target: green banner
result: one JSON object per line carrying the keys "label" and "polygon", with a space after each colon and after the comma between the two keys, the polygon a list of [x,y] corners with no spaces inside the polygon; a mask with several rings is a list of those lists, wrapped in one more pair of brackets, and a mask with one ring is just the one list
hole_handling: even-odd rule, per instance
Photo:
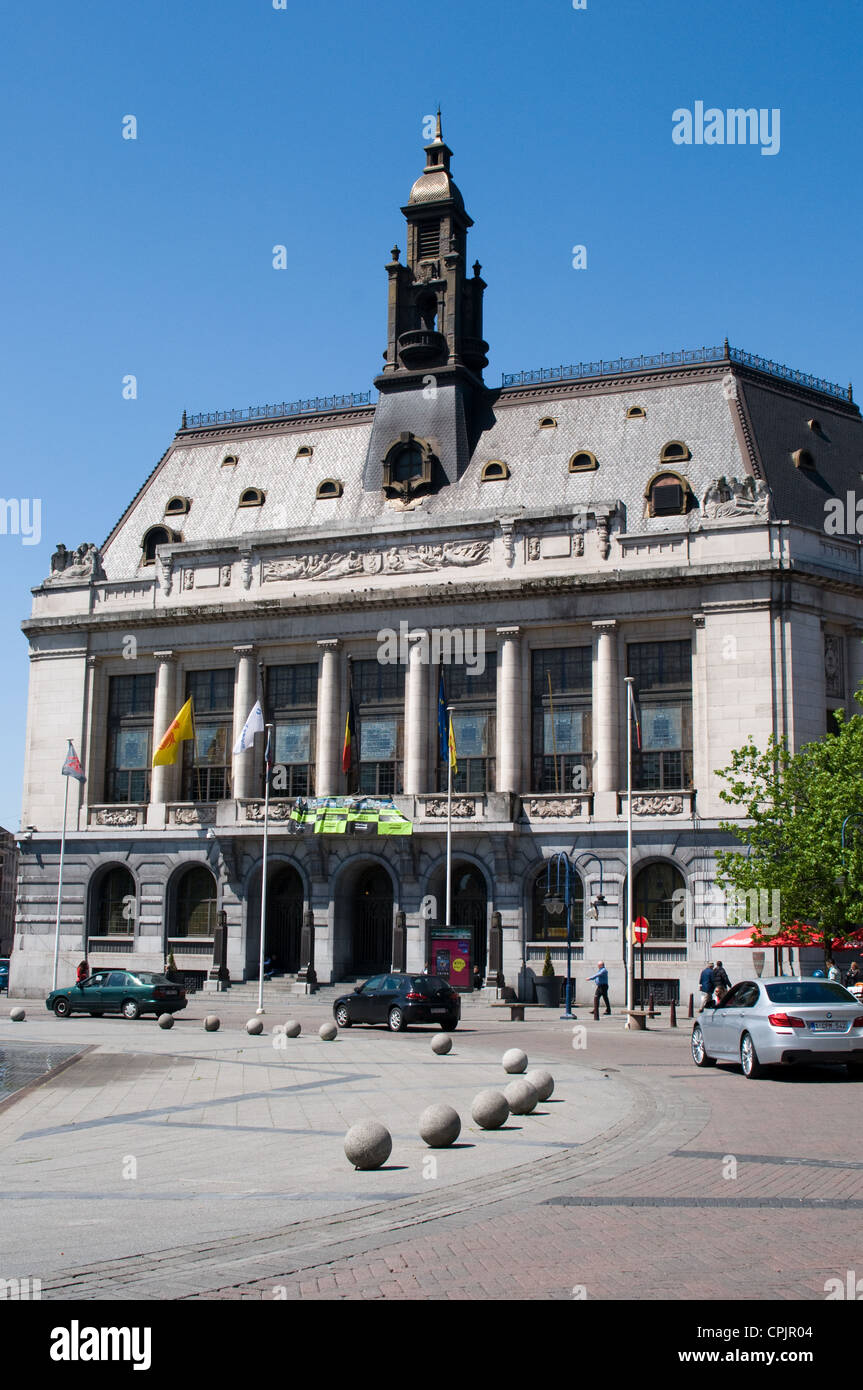
{"label": "green banner", "polygon": [[392,800],[367,797],[327,797],[323,798],[299,798],[291,813],[290,829],[295,833],[311,832],[318,834],[412,835],[413,829],[411,821],[399,811]]}

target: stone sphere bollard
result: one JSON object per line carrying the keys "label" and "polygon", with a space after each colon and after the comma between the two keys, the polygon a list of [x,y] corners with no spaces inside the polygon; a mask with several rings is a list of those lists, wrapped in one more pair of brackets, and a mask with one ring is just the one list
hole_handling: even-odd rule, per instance
{"label": "stone sphere bollard", "polygon": [[510,1108],[505,1095],[501,1092],[491,1089],[486,1089],[477,1094],[472,1104],[471,1113],[474,1122],[482,1128],[488,1130],[497,1129],[504,1125],[510,1116]]}
{"label": "stone sphere bollard", "polygon": [[453,1045],[452,1038],[446,1034],[440,1034],[433,1038],[431,1044],[431,1048],[434,1053],[441,1055],[447,1055],[451,1050]]}
{"label": "stone sphere bollard", "polygon": [[302,1030],[300,1022],[292,1019],[287,1021],[284,1028],[284,1031],[287,1037],[293,1038],[299,1036]]}
{"label": "stone sphere bollard", "polygon": [[158,1026],[163,1029],[171,1029],[174,1025],[174,1018],[172,1013],[164,1013],[158,1017]]}
{"label": "stone sphere bollard", "polygon": [[419,1134],[427,1145],[434,1148],[446,1147],[454,1143],[460,1134],[461,1121],[457,1112],[449,1105],[438,1103],[428,1107],[421,1115],[419,1121]]}
{"label": "stone sphere bollard", "polygon": [[26,1012],[24,1008],[19,1006],[12,1009],[9,1015],[10,1019],[15,1022],[20,1022],[25,1020],[26,1016]]}
{"label": "stone sphere bollard", "polygon": [[377,1121],[367,1120],[355,1124],[348,1130],[344,1142],[344,1149],[346,1156],[356,1169],[369,1170],[380,1167],[390,1156],[392,1149],[392,1138],[387,1128]]}
{"label": "stone sphere bollard", "polygon": [[218,1031],[220,1027],[220,1020],[218,1016],[210,1015],[204,1019],[204,1027],[206,1031]]}
{"label": "stone sphere bollard", "polygon": [[325,1041],[332,1041],[338,1036],[338,1028],[334,1021],[329,1021],[321,1025],[319,1029],[319,1037]]}
{"label": "stone sphere bollard", "polygon": [[510,1074],[517,1073],[524,1073],[528,1064],[528,1057],[521,1049],[513,1048],[505,1052],[502,1059],[502,1064],[505,1071]]}
{"label": "stone sphere bollard", "polygon": [[525,1080],[536,1088],[540,1102],[547,1100],[552,1095],[554,1088],[554,1080],[550,1072],[545,1069],[535,1069],[526,1073]]}
{"label": "stone sphere bollard", "polygon": [[520,1079],[510,1083],[505,1089],[504,1095],[512,1113],[518,1115],[525,1115],[533,1111],[539,1100],[538,1092],[532,1084],[524,1079]]}
{"label": "stone sphere bollard", "polygon": [[260,1035],[263,1031],[263,1021],[259,1018],[250,1018],[245,1025],[247,1033],[251,1035]]}

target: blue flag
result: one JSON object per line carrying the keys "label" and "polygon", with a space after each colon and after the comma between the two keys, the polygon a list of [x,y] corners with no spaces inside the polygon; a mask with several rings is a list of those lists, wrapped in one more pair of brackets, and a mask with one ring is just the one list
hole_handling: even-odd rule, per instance
{"label": "blue flag", "polygon": [[449,756],[449,749],[448,726],[445,689],[443,671],[442,666],[439,671],[438,712],[439,740],[439,761],[444,764]]}

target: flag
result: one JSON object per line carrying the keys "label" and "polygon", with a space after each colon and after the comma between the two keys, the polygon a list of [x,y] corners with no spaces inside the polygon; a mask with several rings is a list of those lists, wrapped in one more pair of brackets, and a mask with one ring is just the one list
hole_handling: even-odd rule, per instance
{"label": "flag", "polygon": [[642,736],[640,710],[638,699],[634,685],[629,685],[630,713],[634,725],[636,740],[636,746],[640,750],[642,746]]}
{"label": "flag", "polygon": [[73,743],[69,739],[67,747],[67,754],[60,774],[66,776],[71,776],[81,783],[86,781],[80,761],[74,749]]}
{"label": "flag", "polygon": [[439,755],[439,761],[445,764],[448,754],[447,715],[445,686],[444,682],[443,667],[439,668],[438,709]]}
{"label": "flag", "polygon": [[350,777],[351,771],[356,753],[356,715],[353,692],[352,680],[349,676],[349,703],[346,719],[342,759],[342,771]]}
{"label": "flag", "polygon": [[172,722],[162,739],[154,755],[152,765],[173,765],[176,761],[177,753],[180,742],[194,738],[194,726],[192,701],[190,697]]}
{"label": "flag", "polygon": [[452,717],[450,714],[448,737],[448,750],[449,762],[454,774],[458,775],[457,756],[453,726]]}
{"label": "flag", "polygon": [[253,748],[255,735],[264,730],[264,720],[260,701],[256,701],[246,720],[241,732],[232,750],[234,756]]}
{"label": "flag", "polygon": [[269,775],[273,768],[274,763],[273,744],[273,725],[267,725],[266,728],[267,735],[265,751],[265,774]]}

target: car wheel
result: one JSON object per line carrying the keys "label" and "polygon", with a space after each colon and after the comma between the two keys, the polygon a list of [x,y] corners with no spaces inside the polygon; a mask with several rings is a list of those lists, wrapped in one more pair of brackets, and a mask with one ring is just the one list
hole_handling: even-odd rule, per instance
{"label": "car wheel", "polygon": [[340,1028],[347,1028],[351,1026],[352,1022],[349,1016],[349,1012],[345,1004],[341,1004],[335,1009],[334,1014],[335,1020]]}
{"label": "car wheel", "polygon": [[128,999],[122,1003],[122,1013],[125,1018],[134,1020],[139,1018],[141,1011],[137,1002],[132,999]]}
{"label": "car wheel", "polygon": [[401,1009],[397,1007],[393,1007],[389,1012],[388,1019],[388,1024],[390,1031],[396,1032],[405,1030],[405,1022],[403,1013]]}
{"label": "car wheel", "polygon": [[704,1042],[703,1033],[700,1026],[696,1023],[691,1036],[691,1053],[694,1063],[700,1067],[716,1066],[716,1059],[709,1056],[706,1052]]}
{"label": "car wheel", "polygon": [[442,1020],[440,1025],[443,1031],[447,1032],[453,1031],[458,1028],[459,1018],[455,1016]]}
{"label": "car wheel", "polygon": [[71,1004],[67,998],[62,997],[55,1000],[53,1006],[53,1011],[58,1018],[65,1018],[70,1016],[71,1012]]}
{"label": "car wheel", "polygon": [[751,1036],[747,1032],[742,1035],[740,1046],[740,1060],[743,1073],[748,1079],[758,1079],[763,1076],[764,1070],[760,1062]]}

